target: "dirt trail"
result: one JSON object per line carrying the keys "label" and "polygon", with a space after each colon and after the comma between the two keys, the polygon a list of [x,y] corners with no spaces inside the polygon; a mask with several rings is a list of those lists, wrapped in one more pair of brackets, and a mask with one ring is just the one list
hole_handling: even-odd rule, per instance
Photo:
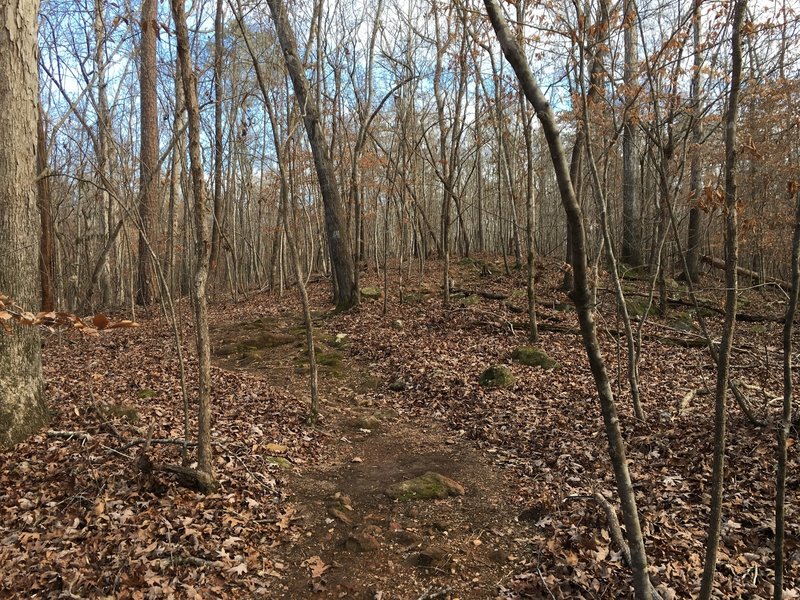
{"label": "dirt trail", "polygon": [[[275,550],[285,559],[281,569],[283,598],[415,599],[420,598],[494,598],[517,569],[514,565],[530,552],[526,534],[529,524],[516,521],[521,507],[510,506],[511,493],[501,470],[464,440],[434,424],[412,422],[387,404],[382,393],[386,383],[371,378],[364,366],[351,359],[333,333],[317,329],[318,352],[323,358],[321,372],[322,417],[319,427],[328,441],[323,458],[316,464],[294,465],[288,475],[288,503],[293,509],[288,531],[294,542]],[[277,384],[291,386],[299,395],[307,384],[303,366],[305,355],[296,316],[279,318],[215,330],[220,366],[257,372]],[[465,494],[446,498],[405,502],[393,500],[385,493],[389,486],[433,471],[459,482]]]}

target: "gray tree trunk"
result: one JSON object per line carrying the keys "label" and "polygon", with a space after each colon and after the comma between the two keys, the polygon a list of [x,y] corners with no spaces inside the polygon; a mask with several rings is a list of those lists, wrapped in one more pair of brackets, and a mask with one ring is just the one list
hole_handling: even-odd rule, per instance
{"label": "gray tree trunk", "polygon": [[597,338],[588,283],[588,268],[583,217],[573,189],[569,165],[560,138],[559,129],[551,108],[533,76],[525,56],[507,26],[498,0],[484,0],[491,21],[505,56],[513,68],[527,99],[532,105],[541,123],[553,164],[563,207],[570,225],[570,245],[573,251],[574,288],[572,294],[585,348],[599,397],[611,459],[621,504],[630,552],[634,588],[637,600],[649,600],[653,596],[647,568],[647,560],[631,477],[627,462],[624,442],[612,390]]}
{"label": "gray tree trunk", "polygon": [[303,115],[304,123],[311,148],[324,206],[326,232],[330,254],[335,286],[334,301],[338,310],[346,310],[358,305],[359,297],[349,231],[347,227],[342,201],[324,133],[320,122],[319,107],[309,93],[309,86],[303,65],[297,53],[297,44],[282,0],[267,0],[274,21],[287,69],[291,78],[298,105]]}
{"label": "gray tree trunk", "polygon": [[[26,309],[35,311],[40,302],[39,249],[39,214],[37,208],[36,164],[38,92],[37,27],[38,0],[21,0],[10,6],[6,4],[0,11],[0,141],[0,241],[0,294],[6,294]],[[0,446],[11,446],[42,427],[47,418],[42,382],[39,331],[32,327],[13,325],[10,333],[0,332]]]}
{"label": "gray tree trunk", "polygon": [[145,306],[154,302],[157,294],[156,285],[148,244],[155,247],[159,170],[158,114],[156,78],[156,49],[158,28],[156,0],[143,0],[142,4],[139,77],[140,83],[140,188],[142,192],[139,207],[139,217],[140,221],[137,287],[137,302]]}
{"label": "gray tree trunk", "polygon": [[634,0],[624,0],[624,69],[623,80],[626,90],[626,107],[623,128],[623,234],[621,258],[623,263],[638,267],[641,263],[641,251],[639,217],[639,207],[637,195],[638,187],[638,153],[636,145],[636,125],[634,117],[635,112],[632,105],[634,101],[638,61],[637,8]]}

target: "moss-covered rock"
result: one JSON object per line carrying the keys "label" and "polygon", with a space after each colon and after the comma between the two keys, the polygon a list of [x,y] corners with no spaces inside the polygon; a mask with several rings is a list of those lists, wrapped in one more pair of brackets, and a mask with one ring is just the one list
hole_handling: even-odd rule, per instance
{"label": "moss-covered rock", "polygon": [[365,287],[360,289],[361,296],[363,299],[376,300],[380,298],[382,293],[381,290],[375,287]]}
{"label": "moss-covered rock", "polygon": [[673,314],[672,316],[668,321],[668,326],[681,331],[692,332],[694,328],[692,313],[688,311],[682,311]]}
{"label": "moss-covered rock", "polygon": [[277,466],[280,470],[292,470],[292,464],[288,458],[277,456],[265,456],[264,459],[268,464]]}
{"label": "moss-covered rock", "polygon": [[559,363],[553,359],[542,350],[538,348],[530,346],[521,346],[514,349],[512,353],[512,358],[514,361],[527,366],[532,366],[541,367],[547,369],[557,369],[561,367]]}
{"label": "moss-covered rock", "polygon": [[392,485],[384,492],[391,498],[403,502],[430,499],[443,499],[451,496],[464,495],[464,487],[456,481],[441,474],[429,471],[418,477],[400,482]]}
{"label": "moss-covered rock", "polygon": [[514,385],[515,381],[515,376],[509,368],[503,365],[492,365],[483,372],[479,380],[480,385],[484,387],[497,388],[508,388]]}

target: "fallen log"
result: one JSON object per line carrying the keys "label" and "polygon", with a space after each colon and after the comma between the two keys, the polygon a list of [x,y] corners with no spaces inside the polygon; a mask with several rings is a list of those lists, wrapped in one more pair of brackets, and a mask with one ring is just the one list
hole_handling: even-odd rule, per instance
{"label": "fallen log", "polygon": [[[726,266],[724,261],[707,255],[701,255],[700,260],[705,264],[707,264],[713,268],[721,270],[725,270]],[[737,266],[736,270],[739,275],[749,277],[757,283],[762,283],[760,274],[755,271],[750,270],[740,266]],[[775,278],[764,278],[763,283],[782,287],[785,291],[791,289],[791,284],[787,281]]]}

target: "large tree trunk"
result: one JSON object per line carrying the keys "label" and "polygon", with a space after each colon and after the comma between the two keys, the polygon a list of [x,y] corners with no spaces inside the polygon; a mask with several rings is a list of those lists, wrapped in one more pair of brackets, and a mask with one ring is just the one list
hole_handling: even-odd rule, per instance
{"label": "large tree trunk", "polygon": [[[0,251],[0,293],[7,295],[22,306],[29,309],[38,306],[40,300],[39,271],[39,215],[37,207],[36,163],[38,94],[37,27],[38,0],[22,0],[0,10],[0,236],[3,245]],[[13,325],[10,333],[0,332],[0,446],[13,445],[41,427],[47,419],[42,382],[39,331],[32,327]]]}
{"label": "large tree trunk", "polygon": [[359,297],[349,231],[346,225],[345,215],[327,143],[320,123],[319,108],[309,93],[309,86],[303,65],[297,53],[297,44],[282,0],[267,0],[274,21],[287,69],[291,78],[297,102],[303,114],[305,127],[312,152],[324,207],[326,235],[328,242],[335,287],[334,301],[338,310],[347,310],[357,305],[359,301]]}
{"label": "large tree trunk", "polygon": [[199,366],[198,407],[198,447],[197,461],[198,481],[206,492],[215,487],[212,453],[211,434],[212,422],[211,405],[210,350],[206,288],[210,250],[210,231],[200,142],[201,130],[196,78],[191,62],[189,43],[183,0],[172,0],[171,5],[177,33],[177,49],[188,120],[189,149],[192,190],[194,199],[195,247],[195,269],[192,293],[196,348]]}
{"label": "large tree trunk", "polygon": [[558,126],[549,104],[533,76],[525,56],[507,26],[498,0],[485,0],[485,5],[504,54],[513,68],[527,99],[532,105],[541,123],[553,164],[563,206],[570,224],[570,238],[568,242],[573,250],[574,287],[572,295],[578,317],[584,344],[599,397],[611,459],[622,509],[630,552],[636,598],[649,600],[652,596],[652,588],[647,570],[647,561],[631,478],[627,462],[624,442],[611,386],[598,343],[588,283],[588,271],[585,236],[582,214],[572,184],[569,165],[561,142]]}
{"label": "large tree trunk", "polygon": [[159,180],[159,143],[156,74],[156,50],[158,26],[156,0],[143,0],[142,4],[139,78],[140,84],[140,188],[142,192],[139,207],[139,217],[140,221],[138,265],[137,302],[143,305],[151,304],[156,298],[156,285],[148,243],[155,249],[157,208]]}

